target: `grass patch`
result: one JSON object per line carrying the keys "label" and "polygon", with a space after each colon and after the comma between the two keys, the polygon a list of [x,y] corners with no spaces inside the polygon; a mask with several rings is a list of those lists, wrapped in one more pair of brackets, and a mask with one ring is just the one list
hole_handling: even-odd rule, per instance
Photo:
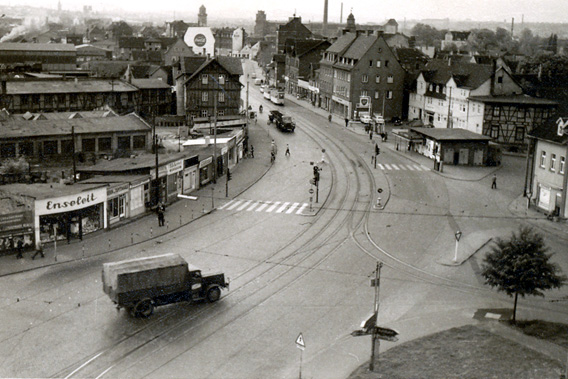
{"label": "grass patch", "polygon": [[518,330],[525,334],[554,343],[567,349],[568,349],[568,325],[565,324],[548,322],[540,320],[532,320],[528,321],[518,321],[514,323],[507,321],[508,325]]}
{"label": "grass patch", "polygon": [[[563,368],[559,362],[507,339],[472,325],[451,329],[402,344],[380,354],[378,365],[375,373],[369,373],[368,368],[368,362],[357,369],[349,378],[355,379],[388,378],[499,378],[551,378],[555,379],[559,378]],[[552,334],[554,329],[545,326],[538,329],[545,329]],[[538,323],[532,323],[536,331]]]}

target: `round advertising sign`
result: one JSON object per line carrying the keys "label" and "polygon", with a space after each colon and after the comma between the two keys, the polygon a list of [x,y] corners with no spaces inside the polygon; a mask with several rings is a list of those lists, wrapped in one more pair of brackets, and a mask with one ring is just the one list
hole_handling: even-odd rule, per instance
{"label": "round advertising sign", "polygon": [[206,37],[202,34],[197,34],[194,38],[194,42],[196,46],[201,47],[205,45],[206,41]]}
{"label": "round advertising sign", "polygon": [[368,104],[368,99],[366,98],[361,98],[360,102],[362,106],[367,106]]}

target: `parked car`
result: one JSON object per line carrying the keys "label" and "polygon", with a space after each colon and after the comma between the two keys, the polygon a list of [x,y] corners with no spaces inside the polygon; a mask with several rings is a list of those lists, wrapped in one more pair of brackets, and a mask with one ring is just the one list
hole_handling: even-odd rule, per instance
{"label": "parked car", "polygon": [[370,124],[372,121],[372,119],[370,115],[368,114],[361,114],[360,117],[360,121],[365,124]]}
{"label": "parked car", "polygon": [[391,121],[395,126],[399,126],[402,125],[402,120],[398,117],[392,117]]}

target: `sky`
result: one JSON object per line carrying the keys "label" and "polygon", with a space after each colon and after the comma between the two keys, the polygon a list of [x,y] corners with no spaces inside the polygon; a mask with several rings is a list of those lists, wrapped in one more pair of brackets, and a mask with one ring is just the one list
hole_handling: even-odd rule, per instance
{"label": "sky", "polygon": [[[524,22],[566,22],[568,11],[568,0],[398,0],[394,1],[360,0],[328,0],[329,5],[328,22],[339,22],[343,2],[343,23],[352,9],[357,24],[381,22],[394,17],[400,24],[403,20],[430,19],[442,19],[449,18],[455,20],[498,21],[510,20],[514,17],[519,23],[524,15]],[[85,5],[91,5],[94,11],[107,10],[122,8],[130,11],[171,13],[173,19],[174,14],[196,15],[200,6],[204,4],[209,18],[249,18],[253,21],[258,10],[264,10],[268,20],[282,20],[295,14],[301,16],[303,22],[322,22],[324,0],[173,0],[122,0],[118,1],[102,0],[61,0],[63,10],[80,10]],[[0,4],[9,5],[23,4],[56,9],[58,0],[0,0]]]}

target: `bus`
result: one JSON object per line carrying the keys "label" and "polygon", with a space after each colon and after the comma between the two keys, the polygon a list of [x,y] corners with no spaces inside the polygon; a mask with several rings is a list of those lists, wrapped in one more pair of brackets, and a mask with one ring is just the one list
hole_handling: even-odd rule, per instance
{"label": "bus", "polygon": [[279,105],[284,105],[284,90],[276,89],[272,89],[270,92],[270,99],[272,103]]}

